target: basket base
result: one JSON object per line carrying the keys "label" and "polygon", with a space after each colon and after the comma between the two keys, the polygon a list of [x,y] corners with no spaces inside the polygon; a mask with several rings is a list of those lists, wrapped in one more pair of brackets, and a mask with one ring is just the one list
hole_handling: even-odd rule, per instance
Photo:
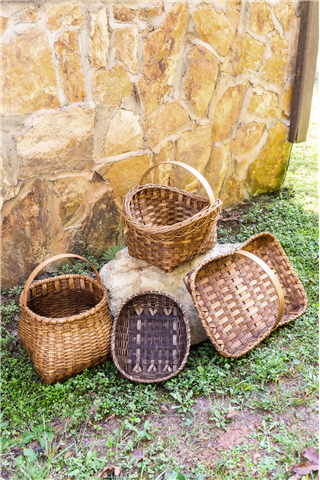
{"label": "basket base", "polygon": [[[216,245],[216,230],[215,226],[213,230],[204,243],[200,241],[198,246],[195,241],[192,249],[187,252],[177,247],[176,252],[170,245],[166,248],[162,243],[152,243],[152,245],[148,245],[143,241],[137,238],[135,234],[130,235],[128,230],[127,240],[128,246],[128,252],[130,256],[147,262],[155,266],[168,273],[173,271],[180,266],[197,257],[205,253]],[[159,251],[163,251],[161,255],[158,254]]]}
{"label": "basket base", "polygon": [[22,346],[27,353],[31,360],[37,373],[41,377],[45,384],[50,385],[59,382],[75,376],[85,370],[90,369],[106,361],[111,361],[112,359],[110,349],[108,353],[85,364],[79,365],[73,368],[67,369],[66,368],[59,370],[53,368],[54,373],[51,376],[48,369],[46,370],[39,368],[37,360],[30,350],[29,350],[26,345],[20,337],[20,342]]}
{"label": "basket base", "polygon": [[21,313],[18,325],[18,334],[22,345],[30,357],[37,372],[47,385],[64,380],[88,368],[94,367],[107,359],[111,349],[110,342],[112,319],[108,307],[108,294],[106,289],[90,277],[73,274],[64,276],[53,277],[33,283],[27,293],[27,305],[22,301],[23,293],[20,297],[20,303]]}

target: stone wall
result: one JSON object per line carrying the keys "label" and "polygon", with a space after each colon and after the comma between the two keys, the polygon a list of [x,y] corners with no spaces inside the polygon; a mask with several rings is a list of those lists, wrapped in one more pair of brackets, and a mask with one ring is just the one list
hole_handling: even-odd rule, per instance
{"label": "stone wall", "polygon": [[[2,257],[3,289],[22,281],[40,261],[56,253],[89,251],[97,255],[123,239],[124,226],[121,217],[121,203],[127,191],[136,184],[149,165],[169,159],[185,162],[195,167],[206,176],[215,193],[229,206],[239,203],[248,196],[277,190],[281,187],[288,164],[291,147],[287,140],[290,121],[290,107],[299,28],[299,1],[241,1],[118,2],[101,0],[97,2],[73,1],[2,2],[1,33],[3,144],[1,164],[2,174]],[[188,190],[202,191],[189,173],[171,171],[171,167],[159,167],[152,181],[179,185]]]}

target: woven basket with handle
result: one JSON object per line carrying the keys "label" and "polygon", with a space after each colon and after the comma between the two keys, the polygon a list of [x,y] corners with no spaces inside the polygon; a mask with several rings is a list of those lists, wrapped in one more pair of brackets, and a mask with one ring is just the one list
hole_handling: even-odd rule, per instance
{"label": "woven basket with handle", "polygon": [[190,347],[190,333],[189,324],[184,310],[177,300],[167,294],[155,291],[147,291],[133,295],[124,302],[114,320],[111,338],[111,351],[113,359],[119,371],[130,380],[143,383],[151,383],[164,381],[178,374],[186,363]]}
{"label": "woven basket with handle", "polygon": [[[168,161],[149,168],[142,177],[139,185],[130,190],[125,197],[124,206],[124,217],[128,228],[127,239],[129,255],[144,260],[168,272],[173,270],[185,262],[205,252],[216,244],[217,230],[217,222],[222,203],[220,200],[215,200],[211,187],[202,175],[189,165],[180,162]],[[178,166],[183,168],[194,174],[204,187],[209,197],[209,201],[205,198],[174,187],[151,184],[142,185],[145,178],[153,168],[168,164]]]}
{"label": "woven basket with handle", "polygon": [[305,312],[307,307],[307,297],[304,289],[288,258],[279,242],[272,234],[265,232],[256,235],[248,240],[232,252],[205,261],[184,276],[184,281],[193,299],[195,307],[208,336],[218,351],[224,356],[236,358],[244,354],[256,346],[276,328],[297,318]]}
{"label": "woven basket with handle", "polygon": [[[38,373],[43,379],[45,383],[50,384],[65,379],[102,362],[110,355],[110,339],[112,324],[112,318],[109,312],[107,290],[102,286],[99,274],[95,267],[87,260],[78,255],[72,254],[63,254],[52,257],[40,264],[31,274],[20,297],[20,303],[21,313],[18,326],[18,334],[22,345],[30,357]],[[74,274],[53,277],[31,283],[37,274],[51,262],[70,257],[78,258],[88,262],[92,266],[97,277],[97,281],[87,276]]]}

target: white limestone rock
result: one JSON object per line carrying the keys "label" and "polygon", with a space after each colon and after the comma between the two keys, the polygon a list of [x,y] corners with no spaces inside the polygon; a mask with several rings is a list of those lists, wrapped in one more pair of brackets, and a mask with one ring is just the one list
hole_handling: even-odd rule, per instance
{"label": "white limestone rock", "polygon": [[109,306],[111,314],[114,317],[122,304],[127,298],[138,292],[152,290],[166,293],[177,299],[185,309],[189,322],[191,334],[191,344],[194,345],[202,342],[206,340],[207,336],[194,307],[192,298],[188,292],[183,281],[184,275],[195,267],[204,260],[226,253],[236,247],[239,244],[225,244],[223,245],[217,245],[206,253],[182,265],[170,273],[166,273],[157,267],[143,261],[130,256],[127,248],[118,252],[115,259],[103,266],[100,273],[103,284],[109,292]]}

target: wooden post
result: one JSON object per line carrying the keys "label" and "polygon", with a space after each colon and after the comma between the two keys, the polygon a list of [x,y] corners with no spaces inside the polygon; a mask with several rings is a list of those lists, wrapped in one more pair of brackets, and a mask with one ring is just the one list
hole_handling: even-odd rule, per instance
{"label": "wooden post", "polygon": [[306,141],[309,124],[315,75],[319,40],[319,4],[318,0],[301,0],[301,16],[297,56],[294,81],[291,111],[291,115],[289,139],[290,143],[300,143]]}

